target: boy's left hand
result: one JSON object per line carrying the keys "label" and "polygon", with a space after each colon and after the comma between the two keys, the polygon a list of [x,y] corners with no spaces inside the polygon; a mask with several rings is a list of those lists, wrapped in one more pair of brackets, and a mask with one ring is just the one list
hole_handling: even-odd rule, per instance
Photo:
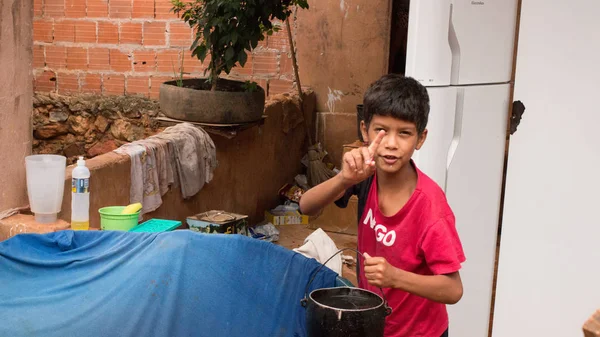
{"label": "boy's left hand", "polygon": [[379,287],[386,288],[393,288],[394,286],[395,276],[398,270],[398,269],[389,264],[385,258],[381,257],[372,257],[366,253],[364,253],[365,258],[364,265],[364,272],[369,284]]}

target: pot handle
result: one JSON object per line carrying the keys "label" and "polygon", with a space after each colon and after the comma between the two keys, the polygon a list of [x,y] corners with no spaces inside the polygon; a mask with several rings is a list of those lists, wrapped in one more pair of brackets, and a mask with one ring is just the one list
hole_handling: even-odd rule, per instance
{"label": "pot handle", "polygon": [[[315,272],[306,286],[305,291],[305,296],[301,301],[301,305],[306,308],[307,302],[308,292],[310,285],[316,276],[319,271],[334,257],[340,253],[347,250],[351,250],[355,252],[359,255],[366,259],[363,253],[362,253],[356,249],[352,248],[344,248],[339,250],[323,263],[321,265]],[[392,310],[389,306],[384,293],[381,287],[379,287],[384,302],[384,306],[386,310],[386,316],[391,314]]]}

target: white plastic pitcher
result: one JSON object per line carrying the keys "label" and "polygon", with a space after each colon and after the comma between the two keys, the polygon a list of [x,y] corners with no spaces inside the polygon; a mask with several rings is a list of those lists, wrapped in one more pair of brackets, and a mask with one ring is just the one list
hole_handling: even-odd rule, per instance
{"label": "white plastic pitcher", "polygon": [[61,209],[65,183],[66,157],[58,155],[32,155],[25,158],[26,164],[26,174],[28,194],[31,211],[35,214],[35,220],[39,223],[52,223],[57,220],[57,216]]}

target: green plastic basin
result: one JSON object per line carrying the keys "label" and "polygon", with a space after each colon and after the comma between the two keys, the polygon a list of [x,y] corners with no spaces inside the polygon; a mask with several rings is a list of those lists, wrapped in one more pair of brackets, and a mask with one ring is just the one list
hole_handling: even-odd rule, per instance
{"label": "green plastic basin", "polygon": [[137,226],[138,222],[139,214],[141,210],[134,214],[130,214],[126,215],[120,214],[125,207],[126,206],[110,206],[108,207],[104,207],[99,209],[102,230],[127,231]]}

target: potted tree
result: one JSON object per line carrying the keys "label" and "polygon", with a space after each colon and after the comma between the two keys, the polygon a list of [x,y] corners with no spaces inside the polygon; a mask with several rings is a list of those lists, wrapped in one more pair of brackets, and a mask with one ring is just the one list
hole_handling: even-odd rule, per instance
{"label": "potted tree", "polygon": [[160,104],[162,112],[168,117],[181,120],[210,123],[241,123],[259,120],[263,113],[265,101],[265,91],[254,82],[229,80],[221,78],[222,73],[228,74],[236,66],[244,67],[248,58],[247,53],[251,52],[266,35],[270,35],[279,28],[271,22],[277,20],[285,21],[292,12],[292,7],[308,8],[308,0],[200,0],[188,1],[172,0],[172,10],[177,14],[194,30],[195,38],[190,48],[192,54],[202,62],[209,61],[203,78],[179,79],[162,83],[160,90]]}

